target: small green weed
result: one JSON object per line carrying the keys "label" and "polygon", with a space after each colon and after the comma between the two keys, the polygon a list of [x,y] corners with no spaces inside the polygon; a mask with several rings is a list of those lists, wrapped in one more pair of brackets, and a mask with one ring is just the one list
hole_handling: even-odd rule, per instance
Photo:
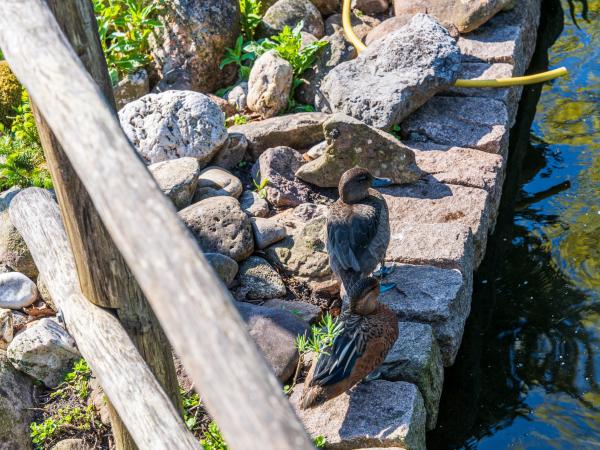
{"label": "small green weed", "polygon": [[314,444],[316,448],[325,448],[326,442],[327,444],[326,439],[324,436],[320,435],[314,438]]}
{"label": "small green weed", "polygon": [[254,34],[256,29],[260,23],[262,18],[260,13],[262,6],[261,1],[257,0],[239,0],[240,12],[240,24],[243,36],[245,40],[249,41],[254,39]]}
{"label": "small green weed", "polygon": [[217,424],[213,420],[209,425],[207,430],[205,431],[203,440],[201,438],[201,444],[204,450],[229,450],[218,428]]}
{"label": "small green weed", "polygon": [[235,125],[240,125],[245,124],[248,122],[248,118],[246,115],[237,113],[232,116],[226,119],[226,126],[229,127]]}
{"label": "small green weed", "polygon": [[193,432],[199,428],[200,424],[198,419],[201,412],[202,404],[199,395],[192,390],[190,391],[186,391],[180,388],[180,392],[182,397],[182,403],[184,411],[184,420],[189,430]]}
{"label": "small green weed", "polygon": [[265,199],[267,195],[267,193],[266,188],[268,184],[268,180],[267,178],[263,178],[260,183],[255,182],[260,176],[260,172],[257,172],[255,176],[252,180],[254,187],[254,189],[257,193],[260,198]]}
{"label": "small green weed", "polygon": [[295,345],[301,355],[305,354],[312,351],[318,355],[322,353],[326,353],[328,348],[332,345],[333,341],[342,331],[342,323],[334,318],[331,314],[327,313],[323,317],[321,321],[318,325],[313,325],[311,329],[311,336],[308,338],[305,334],[296,336]]}

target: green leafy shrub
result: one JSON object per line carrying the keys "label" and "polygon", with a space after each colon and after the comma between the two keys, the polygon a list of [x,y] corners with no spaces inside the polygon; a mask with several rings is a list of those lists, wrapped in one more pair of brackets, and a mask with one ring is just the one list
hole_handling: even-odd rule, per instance
{"label": "green leafy shrub", "polygon": [[148,40],[153,30],[161,25],[157,18],[163,6],[163,0],[93,0],[100,38],[107,63],[111,80],[114,86],[122,76],[133,72],[146,66],[151,60]]}
{"label": "green leafy shrub", "polygon": [[22,88],[15,75],[13,74],[6,61],[0,61],[0,123],[4,125],[4,127],[10,127],[14,113],[14,109],[18,106],[20,101]]}
{"label": "green leafy shrub", "polygon": [[52,188],[51,179],[46,167],[43,153],[33,115],[29,98],[25,90],[22,90],[21,104],[15,109],[10,130],[7,130],[0,124],[0,192],[13,186],[28,187],[33,186],[47,188]]}
{"label": "green leafy shrub", "polygon": [[327,42],[320,40],[307,45],[302,48],[302,37],[301,33],[303,26],[303,22],[299,22],[292,30],[289,26],[285,26],[279,34],[270,38],[249,45],[245,47],[246,51],[255,53],[257,57],[270,50],[274,50],[284,59],[289,62],[293,69],[294,76],[298,77],[302,74],[315,63],[316,53],[322,48],[327,45]]}

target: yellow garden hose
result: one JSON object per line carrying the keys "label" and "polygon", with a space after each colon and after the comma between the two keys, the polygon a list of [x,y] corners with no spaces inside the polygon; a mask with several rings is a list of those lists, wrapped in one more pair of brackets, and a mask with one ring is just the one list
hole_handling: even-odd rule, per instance
{"label": "yellow garden hose", "polygon": [[[495,88],[519,85],[525,85],[539,83],[567,75],[568,71],[564,66],[560,68],[537,74],[510,78],[481,80],[477,79],[467,80],[460,79],[455,82],[455,86],[469,88],[479,88],[488,87]],[[346,36],[359,53],[365,49],[366,45],[358,38],[353,29],[351,22],[351,0],[343,0],[342,20],[343,28]]]}

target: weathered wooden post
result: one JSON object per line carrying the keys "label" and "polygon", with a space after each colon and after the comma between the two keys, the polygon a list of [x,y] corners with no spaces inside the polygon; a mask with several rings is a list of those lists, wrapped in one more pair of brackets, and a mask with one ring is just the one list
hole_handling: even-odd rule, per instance
{"label": "weathered wooden post", "polygon": [[178,216],[172,203],[164,196],[125,135],[118,121],[99,88],[86,70],[61,31],[45,0],[1,0],[0,5],[0,45],[15,74],[28,90],[51,128],[90,197],[97,212],[142,289],[188,373],[196,385],[208,410],[217,422],[231,450],[310,450],[314,447],[283,393],[280,385],[252,340],[228,290],[218,278],[195,241]]}
{"label": "weathered wooden post", "polygon": [[[34,113],[48,167],[51,173],[68,236],[75,258],[79,280],[84,295],[95,304],[114,309],[122,324],[161,385],[173,402],[177,410],[181,409],[177,379],[170,346],[143,294],[98,215],[90,198],[59,143],[38,109],[34,106]],[[108,72],[99,37],[92,3],[88,0],[47,0],[48,4],[60,26],[88,72],[100,87],[110,108],[116,113],[116,108]],[[117,448],[125,450],[138,448],[111,406],[111,422]]]}

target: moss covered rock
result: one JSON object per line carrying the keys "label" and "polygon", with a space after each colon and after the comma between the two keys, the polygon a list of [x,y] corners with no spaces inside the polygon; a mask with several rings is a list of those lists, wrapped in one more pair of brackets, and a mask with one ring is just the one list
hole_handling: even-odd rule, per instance
{"label": "moss covered rock", "polygon": [[18,106],[20,100],[22,88],[20,83],[10,69],[6,61],[0,61],[0,121],[4,126],[9,127],[11,122],[10,116],[15,116],[14,108]]}

